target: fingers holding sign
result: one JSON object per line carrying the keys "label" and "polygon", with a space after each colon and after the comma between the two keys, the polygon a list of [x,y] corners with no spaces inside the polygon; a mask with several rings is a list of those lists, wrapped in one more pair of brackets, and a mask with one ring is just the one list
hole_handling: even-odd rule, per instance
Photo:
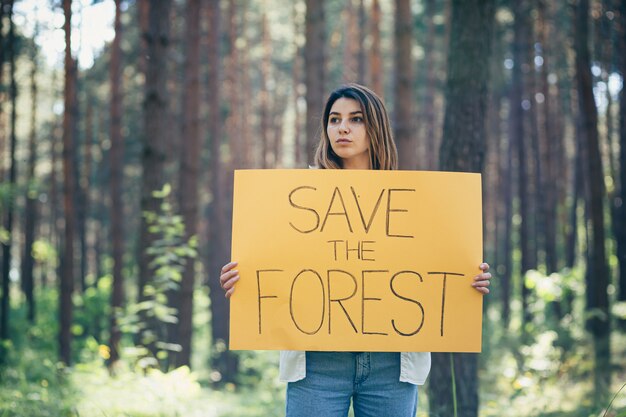
{"label": "fingers holding sign", "polygon": [[230,262],[222,267],[221,271],[220,280],[220,284],[222,288],[225,292],[225,297],[228,298],[231,296],[235,289],[235,283],[240,279],[238,270],[234,269],[238,264],[237,262]]}
{"label": "fingers holding sign", "polygon": [[487,294],[490,292],[488,288],[490,284],[490,280],[492,277],[491,273],[489,273],[489,265],[486,263],[482,263],[479,267],[483,272],[474,277],[474,280],[471,285],[478,291],[483,294]]}

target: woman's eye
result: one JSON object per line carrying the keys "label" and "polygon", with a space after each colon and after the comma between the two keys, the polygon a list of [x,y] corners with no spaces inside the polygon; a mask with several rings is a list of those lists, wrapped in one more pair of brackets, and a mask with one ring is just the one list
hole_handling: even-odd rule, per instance
{"label": "woman's eye", "polygon": [[335,117],[331,118],[330,118],[329,122],[333,124],[335,124],[339,122],[339,119]]}
{"label": "woman's eye", "polygon": [[356,123],[360,123],[363,122],[363,118],[361,117],[355,117],[351,120]]}

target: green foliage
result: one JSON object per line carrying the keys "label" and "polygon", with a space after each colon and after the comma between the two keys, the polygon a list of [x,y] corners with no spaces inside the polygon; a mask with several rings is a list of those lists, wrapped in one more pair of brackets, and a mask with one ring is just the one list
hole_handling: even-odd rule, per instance
{"label": "green foliage", "polygon": [[181,216],[175,215],[171,204],[168,200],[172,188],[167,183],[162,190],[153,193],[154,197],[161,200],[159,213],[145,212],[144,216],[149,226],[148,231],[156,236],[152,246],[145,250],[152,258],[150,268],[155,271],[151,281],[144,286],[142,301],[129,306],[127,315],[121,320],[122,329],[125,333],[138,334],[139,338],[135,346],[125,351],[126,355],[134,357],[138,366],[143,369],[159,366],[167,370],[169,353],[180,351],[180,345],[167,342],[167,326],[178,322],[177,309],[169,305],[168,298],[172,292],[178,290],[186,262],[197,256],[197,240],[195,236],[185,240],[185,227]]}

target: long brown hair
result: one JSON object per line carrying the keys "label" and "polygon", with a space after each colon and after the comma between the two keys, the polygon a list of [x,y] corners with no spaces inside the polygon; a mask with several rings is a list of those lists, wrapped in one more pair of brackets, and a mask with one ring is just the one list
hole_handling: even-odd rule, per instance
{"label": "long brown hair", "polygon": [[393,138],[390,121],[384,103],[373,91],[361,85],[352,83],[340,87],[331,93],[326,103],[323,114],[320,138],[315,155],[315,162],[318,168],[325,169],[342,169],[342,160],[332,149],[327,132],[329,114],[334,102],[340,98],[346,98],[356,100],[362,109],[366,132],[370,142],[369,154],[371,170],[394,170],[398,168],[397,155],[397,149]]}

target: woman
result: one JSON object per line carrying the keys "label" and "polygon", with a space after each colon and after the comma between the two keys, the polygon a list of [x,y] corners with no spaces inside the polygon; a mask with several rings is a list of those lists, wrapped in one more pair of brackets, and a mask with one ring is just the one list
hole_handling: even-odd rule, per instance
{"label": "woman", "polygon": [[[424,352],[397,353],[391,352],[313,352],[281,351],[280,370],[281,380],[288,382],[286,408],[288,417],[346,417],[352,400],[355,417],[378,417],[382,416],[411,417],[415,416],[417,405],[417,386],[424,383],[430,369],[430,353]],[[322,131],[315,158],[317,167],[321,169],[364,169],[387,170],[397,169],[397,150],[392,136],[388,114],[382,101],[375,93],[365,87],[355,84],[349,84],[334,91],[327,100],[322,119]],[[239,277],[235,261],[222,267],[220,282],[227,298],[231,296]],[[490,279],[489,266],[484,263],[479,267],[483,272],[475,277],[472,286],[483,294],[487,294]]]}

